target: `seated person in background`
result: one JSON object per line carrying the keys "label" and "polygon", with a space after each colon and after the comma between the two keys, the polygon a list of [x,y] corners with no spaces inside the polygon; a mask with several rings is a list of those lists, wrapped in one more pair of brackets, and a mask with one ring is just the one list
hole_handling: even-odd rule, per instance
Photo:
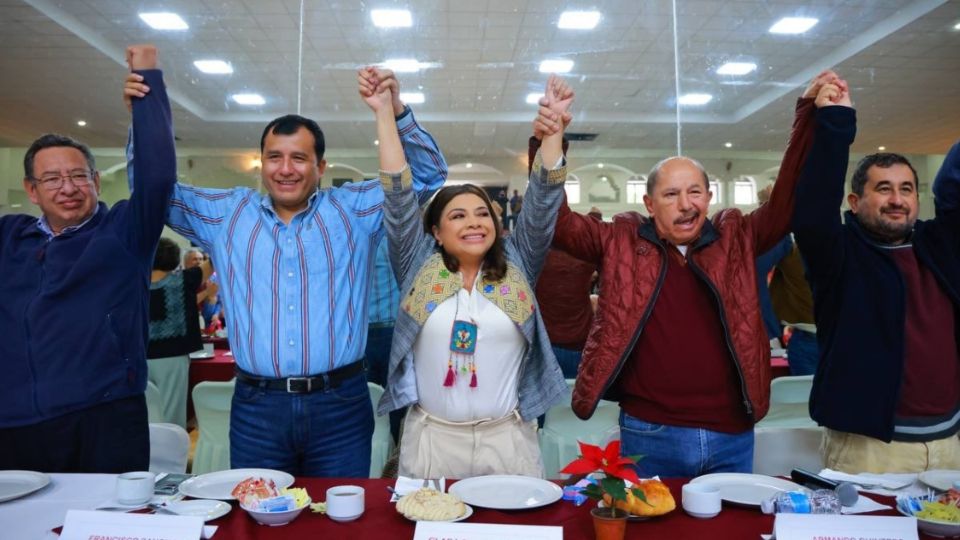
{"label": "seated person in background", "polygon": [[806,271],[798,247],[790,238],[790,252],[774,267],[774,273],[769,285],[770,298],[774,311],[781,322],[790,328],[790,333],[786,348],[791,376],[815,374],[819,357],[819,350],[816,338],[816,327],[814,319],[812,292],[806,276]]}
{"label": "seated person in background", "polygon": [[906,157],[888,152],[863,157],[853,174],[844,224],[838,211],[843,199],[845,176],[857,122],[846,85],[833,86],[835,105],[818,110],[816,139],[802,176],[793,223],[796,239],[805,261],[814,295],[817,335],[821,356],[811,395],[810,416],[826,428],[822,450],[826,467],[850,473],[918,472],[927,469],[960,469],[960,363],[957,316],[960,301],[960,145],[953,146],[934,182],[936,218],[918,221],[918,176]]}
{"label": "seated person in background", "polygon": [[89,147],[65,136],[47,134],[34,141],[25,154],[23,187],[32,202],[40,207],[42,218],[15,214],[0,217],[0,325],[0,358],[3,368],[0,389],[0,468],[55,472],[116,473],[148,469],[149,461],[149,435],[144,394],[147,377],[146,353],[150,270],[176,174],[176,160],[170,108],[161,72],[156,69],[156,48],[142,45],[127,49],[128,64],[154,88],[153,94],[133,101],[133,134],[141,144],[133,158],[142,171],[129,200],[118,202],[111,208],[99,201],[100,177]]}
{"label": "seated person in background", "polygon": [[162,422],[176,424],[186,429],[186,412],[190,353],[202,349],[202,345],[198,320],[199,315],[195,300],[198,288],[210,276],[211,268],[207,262],[176,272],[180,258],[180,247],[172,240],[161,236],[154,258],[153,269],[151,274],[149,340],[147,352],[148,380],[158,386],[162,398],[160,415]]}
{"label": "seated person in background", "polygon": [[[389,95],[391,81],[379,81],[374,71],[366,68],[359,73],[360,94],[377,117],[381,177],[386,195],[384,208],[391,258],[402,291],[389,367],[387,388],[377,410],[381,414],[410,405],[401,436],[399,474],[422,478],[443,476],[461,478],[493,474],[544,475],[538,442],[536,418],[561,399],[566,385],[549,345],[531,284],[535,282],[550,243],[556,211],[562,198],[566,171],[561,152],[562,130],[545,139],[542,162],[555,167],[548,171],[537,158],[527,193],[527,207],[512,233],[504,239],[489,197],[483,189],[469,184],[442,188],[424,212],[420,211],[400,144]],[[551,76],[546,91],[549,106],[560,115],[569,107],[574,94],[561,80]]]}
{"label": "seated person in background", "polygon": [[672,157],[659,162],[651,172],[644,201],[650,218],[635,212],[619,214],[610,223],[573,213],[564,203],[558,216],[554,246],[600,267],[599,305],[581,360],[572,402],[573,411],[581,418],[590,418],[602,398],[620,401],[620,424],[623,455],[645,455],[639,464],[640,476],[693,477],[712,472],[750,472],[753,461],[753,425],[768,412],[770,385],[770,348],[757,299],[755,259],[787,234],[793,209],[793,191],[812,136],[813,98],[821,86],[834,75],[826,72],[817,77],[797,104],[794,126],[769,203],[744,216],[738,209],[723,209],[711,219],[706,218],[711,197],[707,175],[701,164],[687,157]]}

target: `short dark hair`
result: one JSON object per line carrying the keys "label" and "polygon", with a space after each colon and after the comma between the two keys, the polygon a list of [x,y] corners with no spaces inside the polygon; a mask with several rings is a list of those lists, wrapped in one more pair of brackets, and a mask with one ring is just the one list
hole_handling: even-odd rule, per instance
{"label": "short dark hair", "polygon": [[35,178],[33,169],[35,157],[38,152],[44,149],[54,147],[66,147],[75,148],[83,154],[90,171],[95,171],[95,160],[89,148],[85,145],[67,136],[51,133],[47,133],[35,140],[28,149],[24,157],[24,172],[26,178]]}
{"label": "short dark hair", "polygon": [[273,120],[264,128],[260,141],[260,151],[263,152],[266,136],[270,133],[277,135],[293,135],[302,127],[307,129],[313,136],[315,140],[314,147],[317,159],[319,160],[323,158],[325,151],[325,141],[323,133],[319,126],[314,120],[295,114],[289,114],[277,118]]}
{"label": "short dark hair", "polygon": [[860,160],[851,179],[851,191],[861,198],[864,193],[864,189],[867,182],[867,174],[869,169],[874,166],[882,168],[889,168],[897,164],[902,164],[909,167],[914,177],[914,188],[918,189],[918,176],[916,171],[907,158],[900,154],[883,152],[868,155]]}
{"label": "short dark hair", "polygon": [[180,265],[180,247],[172,240],[165,237],[161,237],[156,250],[152,269],[168,272],[175,270]]}
{"label": "short dark hair", "polygon": [[709,191],[709,178],[705,169],[701,163],[695,159],[684,156],[673,156],[662,160],[655,164],[648,175],[646,190],[647,196],[652,196],[654,193],[656,183],[662,166],[666,164],[666,162],[676,159],[682,159],[691,163],[701,172],[704,182],[704,187]]}
{"label": "short dark hair", "polygon": [[[495,211],[489,196],[485,190],[473,184],[450,185],[439,190],[429,204],[423,216],[424,231],[429,235],[433,235],[433,227],[440,224],[442,213],[447,204],[456,197],[463,194],[474,194],[481,198],[487,207],[495,227],[495,238],[493,244],[484,257],[483,277],[489,281],[500,281],[506,274],[506,258],[504,244],[502,237],[502,222],[498,215]],[[443,246],[438,247],[448,271],[455,272],[459,270],[459,261],[444,250]]]}

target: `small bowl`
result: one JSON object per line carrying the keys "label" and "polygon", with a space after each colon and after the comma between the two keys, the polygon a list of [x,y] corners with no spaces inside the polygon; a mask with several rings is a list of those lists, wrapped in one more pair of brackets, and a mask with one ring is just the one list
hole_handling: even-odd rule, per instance
{"label": "small bowl", "polygon": [[[911,497],[901,496],[897,498],[897,510],[903,515],[916,517],[918,530],[932,536],[947,538],[955,538],[960,537],[960,523],[922,518],[915,515],[916,512],[909,507],[908,500]],[[915,501],[937,500],[937,496],[931,495],[924,497],[912,497]]]}
{"label": "small bowl", "polygon": [[298,508],[291,510],[279,512],[265,512],[252,509],[245,506],[241,506],[251,517],[261,525],[276,526],[280,526],[285,525],[291,522],[306,508],[311,504],[312,500],[308,498],[305,504]]}

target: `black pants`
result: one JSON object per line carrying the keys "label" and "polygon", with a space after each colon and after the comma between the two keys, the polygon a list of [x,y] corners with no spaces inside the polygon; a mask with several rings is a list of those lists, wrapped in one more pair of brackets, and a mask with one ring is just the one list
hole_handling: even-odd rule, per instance
{"label": "black pants", "polygon": [[0,429],[0,469],[29,470],[44,472],[96,473],[117,473],[148,470],[149,464],[149,432],[145,397],[140,395],[98,405],[32,425]]}

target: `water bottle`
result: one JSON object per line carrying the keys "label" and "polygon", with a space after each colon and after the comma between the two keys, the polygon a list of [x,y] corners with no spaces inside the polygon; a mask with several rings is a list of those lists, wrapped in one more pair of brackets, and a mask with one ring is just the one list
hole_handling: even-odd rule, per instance
{"label": "water bottle", "polygon": [[798,491],[778,493],[775,497],[766,500],[761,503],[761,508],[764,514],[783,513],[833,514],[841,514],[841,503],[837,494],[833,490],[821,489],[807,493]]}

